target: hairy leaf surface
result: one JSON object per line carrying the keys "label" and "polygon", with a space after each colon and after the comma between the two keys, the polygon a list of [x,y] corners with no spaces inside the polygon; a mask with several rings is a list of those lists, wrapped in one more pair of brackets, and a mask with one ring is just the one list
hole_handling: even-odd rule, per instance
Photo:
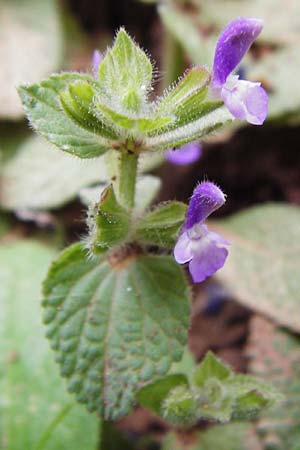
{"label": "hairy leaf surface", "polygon": [[44,320],[47,325],[47,334],[51,341],[51,345],[56,352],[62,375],[68,378],[68,389],[76,393],[77,400],[86,403],[89,410],[96,410],[107,418],[115,419],[128,413],[133,403],[136,390],[148,381],[165,375],[173,362],[180,359],[187,338],[186,334],[189,320],[188,287],[181,270],[171,257],[163,256],[146,256],[130,257],[120,262],[115,262],[113,267],[103,258],[98,257],[87,259],[87,252],[82,244],[78,243],[66,249],[52,266],[44,283]]}

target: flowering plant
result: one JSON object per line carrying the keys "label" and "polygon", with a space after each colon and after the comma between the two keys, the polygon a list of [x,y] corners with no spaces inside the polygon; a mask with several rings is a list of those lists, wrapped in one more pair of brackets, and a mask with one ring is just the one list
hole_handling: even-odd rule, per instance
{"label": "flowering plant", "polygon": [[93,62],[93,74],[68,73],[56,74],[37,84],[19,87],[19,92],[29,120],[34,129],[61,150],[81,158],[95,158],[105,153],[111,182],[104,187],[98,200],[90,203],[87,218],[88,234],[83,240],[68,247],[52,264],[43,285],[43,308],[47,334],[68,387],[78,400],[107,420],[115,420],[129,413],[136,400],[175,425],[194,425],[201,417],[228,422],[231,418],[253,417],[264,407],[273,403],[278,394],[269,386],[250,376],[237,375],[210,352],[199,367],[194,366],[191,375],[181,363],[187,340],[191,291],[182,264],[189,263],[189,271],[194,282],[201,282],[223,267],[227,258],[229,242],[225,238],[210,230],[204,222],[209,215],[225,203],[225,194],[213,182],[205,181],[196,186],[188,206],[175,200],[149,207],[157,192],[158,183],[155,177],[141,175],[138,165],[144,156],[167,150],[176,163],[190,162],[200,155],[194,143],[237,118],[255,124],[262,124],[267,114],[267,95],[260,84],[238,79],[232,73],[262,28],[262,22],[256,19],[241,18],[229,24],[218,39],[212,73],[206,67],[192,67],[159,98],[152,100],[153,67],[150,60],[123,29],[118,32],[114,44],[103,56],[96,51]]}

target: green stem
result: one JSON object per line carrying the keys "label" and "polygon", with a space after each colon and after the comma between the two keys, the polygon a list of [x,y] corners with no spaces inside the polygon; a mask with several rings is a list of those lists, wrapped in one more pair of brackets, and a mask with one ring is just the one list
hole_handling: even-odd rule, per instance
{"label": "green stem", "polygon": [[135,199],[135,194],[137,171],[138,155],[124,151],[119,153],[118,160],[118,168],[115,183],[116,193],[119,201],[124,207],[128,209],[132,209],[134,205]]}

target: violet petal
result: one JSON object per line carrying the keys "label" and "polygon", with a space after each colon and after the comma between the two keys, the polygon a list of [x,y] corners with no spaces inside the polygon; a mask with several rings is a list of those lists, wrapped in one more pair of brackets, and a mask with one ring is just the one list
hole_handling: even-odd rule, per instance
{"label": "violet petal", "polygon": [[193,250],[194,255],[192,259],[189,264],[189,270],[191,275],[194,282],[198,283],[204,281],[208,277],[214,274],[218,270],[223,267],[224,264],[228,255],[228,251],[226,248],[217,246],[209,237],[205,238],[205,242],[201,242],[202,239],[199,240],[199,249],[195,248]]}
{"label": "violet petal", "polygon": [[182,264],[183,264],[191,260],[193,256],[192,254],[191,245],[191,241],[189,237],[187,232],[183,232],[179,237],[174,249],[174,256],[177,263]]}
{"label": "violet petal", "polygon": [[202,148],[200,143],[196,142],[192,142],[182,146],[177,150],[170,149],[166,151],[166,159],[171,163],[177,165],[185,165],[190,164],[197,161],[201,156],[202,152]]}
{"label": "violet petal", "polygon": [[256,38],[261,32],[263,25],[262,20],[254,18],[242,18],[244,17],[231,21],[224,29],[219,38],[216,47],[213,68],[212,88],[220,88],[225,82],[228,76],[237,66]]}
{"label": "violet petal", "polygon": [[194,190],[188,208],[186,221],[183,228],[185,230],[192,228],[196,224],[203,222],[210,214],[222,206],[225,202],[225,198],[224,194],[218,186],[211,182],[205,181],[199,184]]}
{"label": "violet petal", "polygon": [[259,83],[252,82],[238,79],[238,77],[229,77],[221,91],[221,97],[231,114],[238,119],[247,121],[252,124],[261,125],[264,121],[268,112],[268,95]]}

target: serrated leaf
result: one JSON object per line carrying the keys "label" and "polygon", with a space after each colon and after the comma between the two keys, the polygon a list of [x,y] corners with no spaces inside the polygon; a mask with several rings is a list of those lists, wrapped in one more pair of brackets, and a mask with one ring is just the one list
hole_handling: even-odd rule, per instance
{"label": "serrated leaf", "polygon": [[159,205],[152,211],[146,214],[140,221],[137,226],[136,235],[137,240],[143,243],[162,246],[160,247],[174,247],[180,229],[184,222],[187,208],[187,206],[180,202],[174,201],[169,203]]}
{"label": "serrated leaf", "polygon": [[0,447],[9,450],[31,449],[55,450],[65,448],[71,448],[75,450],[95,450],[98,440],[99,419],[95,416],[90,415],[67,394],[54,362],[46,339],[41,321],[40,301],[40,283],[55,252],[35,241],[28,240],[0,246],[0,308],[1,312],[0,347]]}
{"label": "serrated leaf", "polygon": [[89,247],[92,252],[95,253],[104,251],[116,245],[124,242],[130,230],[130,225],[131,219],[128,211],[121,206],[118,202],[115,195],[114,190],[112,185],[110,185],[101,192],[100,200],[91,209],[90,216],[87,223],[91,223],[90,228]]}
{"label": "serrated leaf", "polygon": [[67,115],[78,125],[93,133],[99,134],[101,136],[108,139],[117,139],[118,137],[116,132],[113,127],[102,121],[96,116],[96,112],[93,110],[96,93],[92,86],[86,81],[79,81],[69,85],[67,90],[60,94],[60,100],[63,108]]}
{"label": "serrated leaf", "polygon": [[161,377],[167,373],[173,361],[180,359],[187,338],[186,334],[189,320],[188,287],[183,274],[172,258],[165,256],[132,256],[118,262],[113,267],[102,257],[88,258],[83,244],[79,243],[67,248],[52,266],[44,283],[44,320],[47,325],[47,334],[51,341],[51,345],[56,352],[62,375],[68,378],[68,389],[75,393],[78,400],[85,403],[90,410],[96,410],[107,418],[115,419],[128,413],[134,401],[135,394],[147,381]]}
{"label": "serrated leaf", "polygon": [[147,385],[140,390],[137,395],[136,398],[140,405],[159,415],[161,414],[161,408],[163,402],[170,392],[172,390],[176,387],[181,386],[189,386],[185,375],[179,374],[172,374],[174,375],[169,375],[152,383]]}
{"label": "serrated leaf", "polygon": [[99,75],[98,73],[99,87],[102,98],[106,99],[106,103],[115,109],[122,111],[132,111],[136,112],[140,110],[142,105],[146,101],[146,97],[152,81],[152,66],[150,61],[146,54],[137,46],[122,27],[117,35],[112,49],[107,51],[105,57],[99,67]]}
{"label": "serrated leaf", "polygon": [[61,106],[59,98],[60,94],[68,88],[69,84],[79,80],[84,81],[89,81],[91,77],[75,73],[65,73],[57,75],[52,75],[48,79],[36,84],[29,86],[20,86],[18,90],[26,112],[31,124],[37,132],[65,152],[70,153],[81,158],[93,158],[101,155],[111,148],[113,141],[90,132],[76,124],[66,115]]}
{"label": "serrated leaf", "polygon": [[225,235],[232,244],[229,257],[222,271],[218,274],[218,278],[227,285],[232,294],[241,302],[252,309],[266,314],[278,323],[300,332],[300,283],[299,272],[300,268],[299,255],[300,230],[299,226],[300,214],[300,209],[293,206],[281,204],[270,204],[251,208],[230,218],[223,221],[221,233]]}
{"label": "serrated leaf", "polygon": [[[1,63],[0,80],[0,117],[16,120],[22,118],[24,114],[21,103],[16,92],[16,86],[23,82],[34,83],[58,68],[62,58],[63,40],[57,5],[54,0],[29,0],[21,2],[16,0],[2,1],[1,2],[0,27],[0,59]],[[24,43],[26,43],[26,51],[24,51]]]}

